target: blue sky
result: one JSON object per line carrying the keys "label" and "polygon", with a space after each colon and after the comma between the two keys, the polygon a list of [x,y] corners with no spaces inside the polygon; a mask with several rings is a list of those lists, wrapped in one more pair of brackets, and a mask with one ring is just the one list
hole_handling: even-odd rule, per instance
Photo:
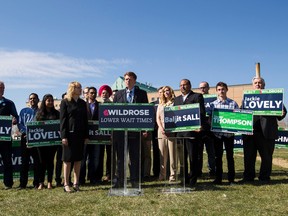
{"label": "blue sky", "polygon": [[178,90],[181,78],[190,78],[193,87],[197,87],[202,80],[207,80],[212,87],[219,81],[223,81],[230,85],[250,83],[252,78],[255,74],[255,62],[261,62],[261,75],[266,79],[266,88],[285,88],[285,97],[286,92],[288,65],[288,0],[282,0],[126,0],[24,0],[0,0],[0,80],[4,81],[6,85],[5,97],[13,100],[16,104],[19,112],[25,105],[29,93],[36,92],[42,98],[44,94],[50,93],[59,98],[66,90],[69,82],[77,80],[84,86],[94,86],[98,89],[103,84],[112,85],[117,77],[121,76],[127,71],[133,71],[139,76],[137,81],[151,84],[155,87],[169,85]]}

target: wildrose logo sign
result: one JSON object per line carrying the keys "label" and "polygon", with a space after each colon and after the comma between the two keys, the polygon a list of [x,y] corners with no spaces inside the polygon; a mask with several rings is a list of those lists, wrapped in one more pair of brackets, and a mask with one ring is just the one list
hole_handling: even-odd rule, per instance
{"label": "wildrose logo sign", "polygon": [[148,130],[153,130],[155,121],[154,110],[154,104],[140,104],[112,103],[106,104],[99,104],[99,126],[100,130],[131,130],[135,131]]}

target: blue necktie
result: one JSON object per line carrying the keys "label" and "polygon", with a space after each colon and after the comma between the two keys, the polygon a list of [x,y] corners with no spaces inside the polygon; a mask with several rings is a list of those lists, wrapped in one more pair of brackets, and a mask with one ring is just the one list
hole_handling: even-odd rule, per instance
{"label": "blue necktie", "polygon": [[127,102],[130,103],[132,102],[132,91],[129,91],[128,89],[127,94]]}

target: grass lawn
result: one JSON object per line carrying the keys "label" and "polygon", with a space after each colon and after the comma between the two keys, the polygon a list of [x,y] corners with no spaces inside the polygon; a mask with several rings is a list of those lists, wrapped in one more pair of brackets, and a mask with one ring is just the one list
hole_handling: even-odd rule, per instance
{"label": "grass lawn", "polygon": [[[212,185],[211,180],[207,176],[207,171],[206,166],[203,170],[204,174],[203,178],[200,178],[196,187],[190,193],[172,194],[161,193],[161,189],[168,187],[164,183],[153,181],[143,183],[142,188],[144,193],[140,196],[131,197],[127,196],[107,196],[111,185],[91,186],[81,186],[81,192],[69,194],[63,192],[63,188],[55,188],[51,190],[45,189],[40,191],[35,189],[17,190],[15,188],[8,190],[3,190],[3,184],[0,185],[0,215],[106,215],[210,215],[288,215],[288,181],[287,168],[280,166],[273,166],[272,182],[267,185],[262,185],[256,180],[254,184],[238,185],[228,185],[224,175],[224,184],[219,186]],[[236,180],[241,179],[243,171],[243,153],[235,152]],[[276,149],[274,157],[286,159],[288,164],[288,149]],[[226,172],[225,154],[223,158],[224,166],[224,172]],[[19,186],[19,181],[15,180],[14,188]],[[257,173],[259,169],[259,160],[257,163]],[[207,161],[206,154],[203,161]]]}

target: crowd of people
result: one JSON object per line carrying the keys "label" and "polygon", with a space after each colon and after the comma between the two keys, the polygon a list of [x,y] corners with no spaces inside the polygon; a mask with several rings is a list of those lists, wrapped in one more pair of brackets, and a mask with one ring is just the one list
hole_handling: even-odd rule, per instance
{"label": "crowd of people", "polygon": [[[55,110],[53,97],[50,93],[43,96],[40,106],[38,108],[39,98],[36,93],[30,93],[29,98],[29,106],[22,109],[18,115],[14,102],[4,97],[5,84],[0,80],[0,115],[13,117],[12,123],[17,124],[21,135],[21,154],[22,160],[20,174],[20,182],[19,189],[26,189],[28,182],[28,174],[30,163],[30,158],[33,158],[33,168],[34,174],[33,187],[40,190],[44,188],[52,189],[53,176],[55,171],[56,186],[63,186],[64,192],[70,193],[74,191],[80,191],[79,186],[88,183],[93,185],[113,181],[113,188],[123,188],[124,184],[125,161],[124,148],[124,131],[113,131],[111,139],[113,141],[112,145],[88,145],[88,120],[99,120],[99,103],[149,103],[147,93],[136,85],[137,75],[133,72],[125,72],[124,77],[125,89],[112,91],[110,86],[104,85],[99,88],[98,96],[102,99],[97,100],[97,89],[93,87],[86,87],[82,90],[80,82],[70,82],[67,91],[63,95],[59,110]],[[227,97],[228,85],[222,81],[216,84],[217,99],[210,103],[208,109],[203,95],[209,94],[209,83],[204,81],[199,84],[199,93],[192,91],[190,80],[182,79],[179,86],[181,94],[176,96],[173,89],[169,86],[158,87],[158,99],[152,102],[155,108],[155,126],[153,132],[136,132],[128,131],[127,143],[128,147],[130,181],[132,188],[138,188],[140,183],[150,179],[174,183],[177,179],[177,171],[180,164],[180,176],[184,177],[183,183],[195,187],[198,178],[202,176],[204,145],[207,153],[209,174],[213,184],[222,184],[223,178],[223,144],[225,147],[228,170],[228,184],[235,184],[234,145],[234,134],[225,132],[212,132],[210,123],[213,108],[235,109],[242,108],[235,101]],[[277,122],[285,117],[287,112],[285,105],[281,116],[253,116],[253,135],[243,135],[244,161],[244,169],[243,178],[238,183],[245,183],[254,181],[256,176],[255,167],[257,150],[261,158],[261,165],[258,180],[263,183],[269,183],[271,174],[273,153],[277,136]],[[173,133],[165,131],[164,116],[164,109],[167,107],[199,103],[201,126],[199,130]],[[33,121],[44,121],[46,120],[60,120],[61,147],[56,145],[27,148],[27,134],[26,123]],[[4,181],[5,189],[11,189],[13,185],[12,150],[12,141],[0,141],[0,153],[2,157],[4,169]],[[253,89],[265,89],[265,83],[262,77],[253,77],[252,84]],[[184,145],[178,145],[178,140],[182,140]],[[43,182],[47,173],[47,185]],[[151,146],[153,150],[153,161],[151,157]],[[139,151],[142,155],[139,161]],[[70,177],[73,170],[73,178]],[[62,182],[62,173],[64,178]]]}

